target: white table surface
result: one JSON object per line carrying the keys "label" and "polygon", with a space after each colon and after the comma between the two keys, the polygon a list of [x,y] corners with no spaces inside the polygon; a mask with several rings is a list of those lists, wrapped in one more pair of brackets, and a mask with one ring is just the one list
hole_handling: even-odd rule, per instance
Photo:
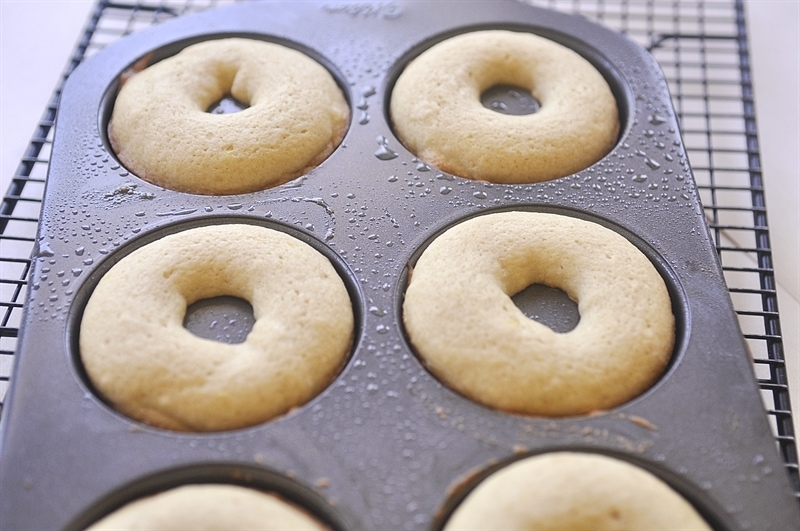
{"label": "white table surface", "polygon": [[[780,314],[789,375],[796,434],[800,434],[800,302],[800,125],[800,0],[747,0],[746,5],[748,32],[754,80],[760,149],[764,171],[771,241],[777,281]],[[42,114],[93,9],[94,0],[0,0],[0,170],[0,191],[5,192]]]}

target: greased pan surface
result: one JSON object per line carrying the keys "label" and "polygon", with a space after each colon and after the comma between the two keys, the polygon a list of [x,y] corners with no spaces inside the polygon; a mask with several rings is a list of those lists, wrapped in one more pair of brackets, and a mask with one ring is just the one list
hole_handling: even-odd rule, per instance
{"label": "greased pan surface", "polygon": [[[305,505],[338,529],[429,529],[438,527],[472,480],[519,456],[568,449],[611,454],[651,470],[686,496],[718,529],[796,528],[798,513],[766,420],[749,359],[709,236],[665,82],[651,56],[624,37],[580,18],[509,2],[247,3],[167,22],[126,38],[100,52],[73,72],[62,94],[30,290],[8,404],[3,416],[0,470],[0,529],[79,529],[125,501],[171,486],[194,481],[227,481],[273,489]],[[351,292],[356,318],[356,339],[349,361],[334,383],[317,398],[282,418],[246,429],[210,434],[177,433],[148,427],[116,413],[95,395],[80,366],[76,340],[82,309],[99,278],[121,257],[155,238],[192,226],[239,221],[277,228],[308,242],[331,259]],[[624,234],[644,251],[664,276],[676,306],[677,342],[670,368],[653,388],[624,406],[594,415],[561,419],[530,418],[488,410],[445,388],[419,363],[403,333],[400,308],[408,268],[430,240],[454,222],[504,208],[554,212],[595,220]],[[330,69],[349,98],[353,117],[343,144],[325,162],[307,174],[275,189],[235,196],[198,196],[165,190],[138,179],[117,162],[104,133],[120,74],[143,56],[165,57],[190,43],[225,36],[249,36],[288,44],[308,53]],[[453,177],[415,159],[394,136],[386,112],[392,84],[405,62],[436,41],[465,31],[488,28],[526,30],[554,39],[582,53],[607,77],[621,108],[622,131],[619,142],[604,160],[574,175],[536,185],[492,185]]]}

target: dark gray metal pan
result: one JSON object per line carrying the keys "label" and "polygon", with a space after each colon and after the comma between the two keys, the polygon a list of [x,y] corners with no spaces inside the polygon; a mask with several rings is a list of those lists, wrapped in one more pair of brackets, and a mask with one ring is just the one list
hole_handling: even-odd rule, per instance
{"label": "dark gray metal pan", "polygon": [[[475,478],[520,456],[567,449],[611,454],[651,470],[690,500],[719,529],[797,528],[798,512],[771,435],[748,356],[710,238],[665,81],[650,55],[623,36],[575,16],[499,1],[407,2],[359,3],[254,2],[180,18],[127,37],[88,60],[70,76],[62,96],[17,362],[3,419],[0,465],[0,529],[79,529],[130,499],[186,482],[221,480],[275,490],[301,503],[338,529],[428,529],[438,527]],[[326,391],[298,410],[266,424],[223,433],[189,434],[150,428],[113,411],[94,392],[80,366],[76,342],[82,309],[98,279],[123,255],[157,237],[192,226],[235,221],[260,224],[292,233],[330,257],[350,289],[357,321],[357,337],[347,366]],[[595,220],[626,235],[652,259],[671,289],[679,337],[669,370],[649,392],[609,412],[563,419],[532,418],[489,410],[447,389],[426,371],[409,346],[400,321],[407,267],[432,238],[460,219],[502,209],[549,211]],[[251,194],[217,197],[175,193],[139,180],[116,161],[104,132],[121,72],[148,53],[162,58],[193,42],[236,34],[285,43],[307,52],[331,69],[350,100],[354,116],[343,144],[318,168],[283,186]],[[461,179],[419,162],[394,136],[386,113],[392,85],[406,61],[438,40],[480,27],[525,30],[559,41],[583,54],[606,76],[618,99],[623,127],[618,144],[603,160],[579,173],[538,185],[493,185]]]}

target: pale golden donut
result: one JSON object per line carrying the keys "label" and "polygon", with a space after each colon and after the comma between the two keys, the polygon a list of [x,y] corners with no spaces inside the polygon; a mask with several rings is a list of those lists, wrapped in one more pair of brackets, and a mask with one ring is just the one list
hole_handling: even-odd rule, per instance
{"label": "pale golden donut", "polygon": [[[308,245],[280,231],[244,224],[224,224],[195,228],[165,236],[132,252],[113,265],[96,286],[85,308],[80,327],[80,353],[85,370],[95,388],[114,408],[130,417],[155,426],[184,431],[213,431],[239,428],[266,421],[308,401],[327,386],[345,363],[353,333],[352,303],[343,282],[328,259]],[[195,301],[225,295],[238,297],[251,303],[256,323],[243,343],[227,344],[198,337],[182,326],[187,307]]]}
{"label": "pale golden donut", "polygon": [[330,529],[301,509],[273,494],[235,485],[221,484],[197,484],[177,487],[127,504],[89,527],[86,531],[183,531],[221,529],[234,531],[239,530],[309,530],[322,531]]}
{"label": "pale golden donut", "polygon": [[[343,138],[349,118],[349,108],[341,91],[328,71],[307,55],[282,45],[250,39],[231,38],[204,42],[187,47],[176,55],[149,66],[124,82],[115,101],[109,127],[109,138],[120,161],[136,176],[165,188],[192,193],[217,195],[251,192],[280,184],[298,176],[319,163],[337,147]],[[216,115],[205,111],[227,94],[250,106],[240,112]]]}
{"label": "pale golden donut", "polygon": [[[605,79],[590,63],[575,52],[557,43],[532,34],[498,30],[489,30],[462,34],[435,45],[413,60],[400,75],[391,93],[390,112],[396,134],[406,147],[420,158],[447,172],[466,178],[501,183],[531,183],[559,178],[587,168],[607,154],[616,142],[619,129],[619,118],[616,101]],[[484,107],[480,100],[481,94],[492,86],[508,84],[528,89],[542,106],[535,114],[519,116],[501,114]]]}
{"label": "pale golden donut", "polygon": [[[546,416],[578,415],[615,407],[643,393],[661,375],[671,356],[674,339],[674,319],[665,283],[648,258],[624,237],[598,224],[563,215],[528,212],[506,212],[475,217],[444,232],[426,248],[415,265],[405,295],[403,319],[410,340],[426,367],[449,387],[481,403],[508,412]],[[534,283],[562,289],[579,305],[580,321],[572,331],[560,334],[524,315],[510,297]]]}
{"label": "pale golden donut", "polygon": [[445,531],[467,530],[608,531],[633,530],[710,530],[711,528],[690,503],[659,478],[641,468],[618,459],[596,454],[573,452],[556,452],[522,459],[502,468],[485,479],[461,502],[444,527]]}

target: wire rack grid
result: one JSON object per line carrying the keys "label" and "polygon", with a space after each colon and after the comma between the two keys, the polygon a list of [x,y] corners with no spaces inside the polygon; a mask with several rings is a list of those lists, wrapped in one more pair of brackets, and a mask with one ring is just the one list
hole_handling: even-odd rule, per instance
{"label": "wire rack grid", "polygon": [[[800,476],[777,301],[755,115],[743,0],[729,0],[697,3],[672,0],[524,0],[530,4],[580,14],[623,33],[650,51],[662,68],[670,88],[686,148],[737,315],[751,354],[765,409],[796,497],[800,500]],[[169,0],[99,1],[30,141],[0,206],[0,266],[0,414],[13,369],[15,348],[26,294],[28,276],[44,189],[59,98],[63,82],[80,62],[123,36],[171,18],[225,4],[234,0]],[[663,194],[663,201],[676,199]]]}

